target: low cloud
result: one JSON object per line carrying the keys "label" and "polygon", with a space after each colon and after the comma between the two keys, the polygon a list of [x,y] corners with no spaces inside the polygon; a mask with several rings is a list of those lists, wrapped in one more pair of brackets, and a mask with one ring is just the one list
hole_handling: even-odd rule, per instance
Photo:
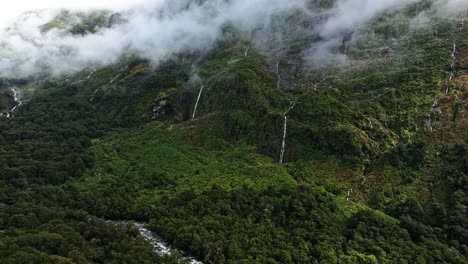
{"label": "low cloud", "polygon": [[[43,31],[42,26],[61,13],[59,7],[67,8],[76,13],[84,8],[84,4],[79,6],[60,5],[58,2],[49,9],[24,13],[4,30],[0,31],[0,77],[29,77],[44,74],[58,75],[71,73],[92,67],[98,67],[118,62],[123,56],[134,54],[149,60],[155,65],[179,53],[209,50],[222,36],[223,27],[229,24],[245,33],[256,32],[256,37],[264,39],[254,41],[260,46],[268,45],[269,39],[277,39],[281,43],[281,36],[271,36],[279,32],[271,27],[278,27],[278,22],[273,21],[282,13],[300,12],[304,16],[314,17],[309,21],[316,21],[309,27],[300,29],[306,34],[318,36],[321,40],[304,52],[305,60],[313,66],[324,66],[347,63],[347,56],[338,51],[343,39],[357,29],[364,27],[382,14],[403,8],[420,0],[339,0],[329,9],[314,9],[310,4],[311,0],[182,0],[175,1],[165,0],[139,0],[137,5],[128,6],[128,1],[117,1],[113,4],[107,0],[96,0],[97,7],[115,11],[120,10],[120,22],[108,27],[102,27],[92,34],[78,35],[71,34],[66,26]],[[466,0],[436,0],[435,4],[440,12],[449,13],[466,7]],[[286,29],[286,35],[298,29]],[[4,26],[0,20],[0,29]],[[38,4],[33,9],[42,7]],[[88,7],[83,12],[90,12]]]}
{"label": "low cloud", "polygon": [[222,0],[200,1],[180,0],[182,1],[148,1],[141,6],[133,8],[121,13],[121,17],[124,22],[108,28],[104,28],[93,34],[78,36],[69,34],[63,29],[55,29],[45,32],[41,31],[41,27],[59,13],[55,10],[38,11],[23,14],[11,28],[3,32],[0,39],[0,76],[26,77],[44,73],[57,74],[70,73],[90,66],[97,67],[114,63],[127,54],[134,54],[150,60],[155,64],[165,60],[178,53],[208,50],[222,35],[222,28],[227,24],[231,24],[243,31],[250,31],[256,28],[267,26],[273,15],[298,9],[305,8],[305,0],[292,0],[288,1],[278,0],[248,0],[226,1]]}

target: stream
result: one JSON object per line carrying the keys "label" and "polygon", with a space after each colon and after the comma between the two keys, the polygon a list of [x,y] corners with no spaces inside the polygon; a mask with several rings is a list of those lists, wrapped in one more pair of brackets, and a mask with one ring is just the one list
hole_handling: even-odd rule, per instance
{"label": "stream", "polygon": [[[134,222],[133,224],[137,227],[141,236],[146,240],[150,242],[153,247],[154,252],[158,255],[162,257],[167,255],[171,255],[176,249],[170,247],[166,241],[158,235],[147,228],[145,223]],[[188,261],[188,263],[193,264],[203,264],[203,262],[197,260],[185,252],[180,250],[176,250],[183,255],[184,259]],[[129,224],[130,222],[123,221],[123,222],[106,221],[115,224]]]}
{"label": "stream", "polygon": [[14,102],[13,108],[12,106],[7,112],[2,112],[1,111],[0,116],[3,116],[9,118],[13,116],[13,112],[19,108],[23,103],[21,100],[19,90],[18,92],[17,87],[11,87],[10,90],[13,94]]}

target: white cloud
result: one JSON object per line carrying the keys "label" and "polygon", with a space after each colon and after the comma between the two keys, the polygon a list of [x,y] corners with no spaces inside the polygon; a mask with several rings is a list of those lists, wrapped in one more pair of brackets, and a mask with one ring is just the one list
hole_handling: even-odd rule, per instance
{"label": "white cloud", "polygon": [[417,0],[338,0],[334,8],[329,12],[330,18],[320,28],[320,34],[324,37],[328,37],[354,29],[370,21],[382,13],[397,9],[419,1]]}
{"label": "white cloud", "polygon": [[[62,8],[78,10],[86,10],[94,8],[100,8],[111,9],[117,11],[123,10],[131,7],[132,6],[148,3],[148,0],[15,0],[11,1],[3,1],[0,10],[0,28],[2,28],[9,23],[22,13],[28,11],[50,9],[60,9]],[[157,0],[152,2],[159,2]]]}
{"label": "white cloud", "polygon": [[[260,28],[268,28],[274,14],[300,9],[309,15],[321,18],[322,23],[313,25],[303,33],[310,34],[319,34],[323,40],[304,53],[307,61],[313,64],[341,63],[347,61],[345,55],[336,54],[336,47],[340,45],[343,36],[368,23],[382,13],[407,6],[418,0],[338,0],[334,7],[319,14],[306,8],[308,0],[150,0],[40,0],[17,0],[12,4],[4,4],[0,12],[0,16],[11,17],[24,11],[32,9],[47,9],[46,11],[34,12],[15,19],[16,23],[11,30],[1,30],[1,26],[5,23],[0,20],[0,77],[5,76],[25,77],[41,73],[57,74],[74,72],[90,66],[96,67],[115,63],[125,54],[134,53],[157,64],[175,54],[183,52],[201,51],[211,48],[220,37],[223,25],[230,22],[236,27],[247,32]],[[117,11],[124,10],[122,14],[127,22],[84,36],[74,36],[62,30],[52,30],[46,33],[41,32],[39,27],[53,18],[59,7],[75,10],[85,10],[103,8]],[[453,10],[466,6],[466,0],[438,0],[440,9]],[[266,30],[258,35],[273,33]]]}
{"label": "white cloud", "polygon": [[[53,30],[46,33],[41,32],[39,27],[51,19],[55,13],[48,11],[29,13],[17,22],[14,29],[0,33],[0,43],[10,54],[2,57],[0,52],[0,76],[27,76],[43,72],[48,72],[54,74],[66,73],[79,70],[91,65],[100,66],[117,62],[123,54],[135,53],[152,61],[156,64],[177,53],[188,51],[196,51],[208,49],[219,39],[223,25],[230,23],[241,29],[248,31],[263,26],[269,22],[272,15],[276,13],[296,8],[305,8],[305,0],[240,0],[228,1],[222,0],[198,1],[185,0],[171,1],[167,0],[153,1],[148,0],[140,2],[143,6],[133,8],[122,14],[127,22],[111,28],[103,29],[95,34],[89,34],[85,36],[74,36],[59,30]],[[115,5],[108,5],[115,9]]]}

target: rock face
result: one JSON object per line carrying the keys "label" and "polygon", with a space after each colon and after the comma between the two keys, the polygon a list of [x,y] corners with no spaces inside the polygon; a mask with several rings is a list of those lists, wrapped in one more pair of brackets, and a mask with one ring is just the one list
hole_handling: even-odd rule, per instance
{"label": "rock face", "polygon": [[160,99],[156,102],[152,108],[151,113],[152,111],[152,118],[155,119],[160,118],[165,116],[169,113],[171,108],[170,105],[170,100],[167,98],[163,98],[165,99]]}

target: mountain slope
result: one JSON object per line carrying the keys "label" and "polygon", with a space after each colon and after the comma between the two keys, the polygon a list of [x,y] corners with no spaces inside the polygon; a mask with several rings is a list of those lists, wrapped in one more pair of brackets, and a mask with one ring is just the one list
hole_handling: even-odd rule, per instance
{"label": "mountain slope", "polygon": [[[380,13],[364,26],[339,34],[340,38],[331,42],[309,28],[321,18],[298,11],[281,16],[266,30],[248,34],[232,25],[223,25],[221,37],[210,50],[180,53],[155,66],[153,61],[134,55],[123,56],[117,63],[102,67],[91,66],[71,74],[31,78],[3,79],[0,106],[5,115],[0,118],[1,195],[0,200],[0,255],[7,263],[28,262],[86,263],[91,262],[170,263],[178,261],[179,255],[158,257],[130,225],[116,226],[98,219],[143,222],[177,248],[190,253],[205,263],[466,263],[467,251],[466,181],[467,169],[467,124],[465,116],[468,84],[468,30],[464,24],[464,14],[440,15],[434,1],[420,1],[405,8]],[[81,19],[92,24],[92,30],[83,30],[83,34],[99,34],[101,18],[112,14],[99,12]],[[332,9],[334,1],[310,1],[314,8]],[[47,26],[52,29],[70,13],[62,13]],[[267,35],[266,42],[259,42],[258,35]],[[322,61],[323,53],[333,60]]]}

